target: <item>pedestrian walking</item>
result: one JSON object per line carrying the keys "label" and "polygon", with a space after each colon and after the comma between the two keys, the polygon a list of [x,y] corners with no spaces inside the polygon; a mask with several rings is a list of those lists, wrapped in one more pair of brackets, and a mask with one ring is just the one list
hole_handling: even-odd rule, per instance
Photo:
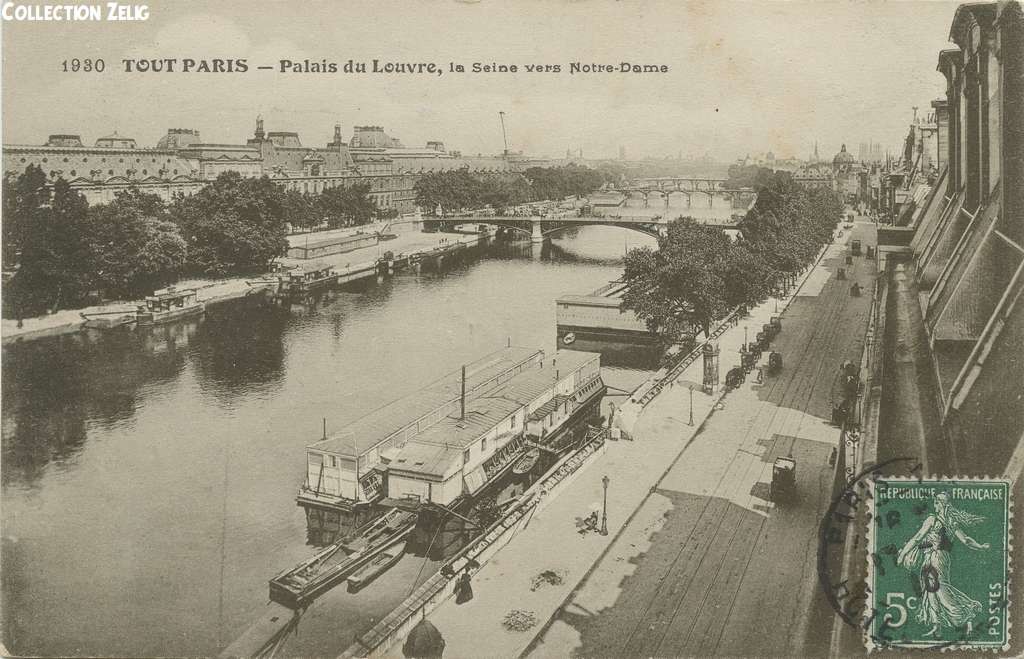
{"label": "pedestrian walking", "polygon": [[471,585],[471,579],[468,566],[461,576],[460,576],[455,588],[456,600],[456,604],[462,604],[473,599],[473,593]]}

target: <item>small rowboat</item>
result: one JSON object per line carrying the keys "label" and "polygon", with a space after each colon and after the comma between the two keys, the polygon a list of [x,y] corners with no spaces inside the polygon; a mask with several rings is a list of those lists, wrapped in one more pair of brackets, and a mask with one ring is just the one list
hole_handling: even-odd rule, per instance
{"label": "small rowboat", "polygon": [[515,464],[512,470],[514,474],[520,475],[528,472],[534,467],[538,460],[540,455],[540,450],[536,448],[533,448],[522,456]]}
{"label": "small rowboat", "polygon": [[369,562],[353,574],[347,577],[348,591],[354,593],[365,587],[399,561],[405,552],[406,543],[402,542],[382,551]]}

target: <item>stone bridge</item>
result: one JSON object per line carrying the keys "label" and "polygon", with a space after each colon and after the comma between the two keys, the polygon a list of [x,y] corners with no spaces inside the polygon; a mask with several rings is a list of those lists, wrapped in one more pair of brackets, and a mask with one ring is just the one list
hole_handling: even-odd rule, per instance
{"label": "stone bridge", "polygon": [[[675,220],[666,216],[632,216],[616,215],[582,216],[567,214],[541,217],[502,216],[448,217],[437,219],[442,222],[452,224],[472,223],[493,225],[529,235],[533,242],[543,242],[547,237],[573,227],[586,226],[613,226],[637,231],[656,238],[664,235],[670,222]],[[704,225],[726,229],[735,229],[736,225],[731,222],[705,222]]]}
{"label": "stone bridge", "polygon": [[725,187],[728,180],[723,178],[677,177],[634,179],[622,187],[615,190],[629,198],[643,197],[645,207],[649,206],[651,195],[664,198],[665,207],[669,207],[671,194],[686,196],[686,206],[691,208],[694,196],[706,196],[709,208],[712,208],[716,197],[727,199],[732,208],[748,208],[756,197],[756,192],[751,188],[729,188]]}

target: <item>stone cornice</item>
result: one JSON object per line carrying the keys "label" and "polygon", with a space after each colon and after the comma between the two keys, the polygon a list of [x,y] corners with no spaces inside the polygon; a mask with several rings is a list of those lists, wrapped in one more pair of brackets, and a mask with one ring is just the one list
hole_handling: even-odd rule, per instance
{"label": "stone cornice", "polygon": [[951,25],[949,38],[957,44],[962,50],[971,54],[970,33],[974,25],[978,25],[982,30],[983,41],[992,27],[996,16],[997,2],[971,3],[960,5],[957,9]]}

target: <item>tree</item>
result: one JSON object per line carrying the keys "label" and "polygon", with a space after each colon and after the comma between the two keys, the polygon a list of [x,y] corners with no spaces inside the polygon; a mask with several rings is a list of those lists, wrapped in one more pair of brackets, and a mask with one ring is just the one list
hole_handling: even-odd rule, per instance
{"label": "tree", "polygon": [[676,341],[687,333],[689,325],[696,326],[708,336],[711,324],[737,305],[754,305],[767,297],[783,277],[794,275],[809,265],[821,247],[829,241],[842,206],[830,190],[808,189],[794,181],[789,173],[747,168],[729,172],[735,181],[741,177],[758,188],[758,199],[740,223],[741,238],[733,244],[722,231],[701,225],[688,217],[669,224],[667,235],[659,239],[659,250],[635,249],[627,254],[624,279],[628,287],[623,297],[623,308],[632,309],[666,340]]}
{"label": "tree", "polygon": [[[87,201],[61,178],[53,184],[49,205],[31,206],[35,203],[45,203],[46,195],[36,188],[34,193],[21,199],[21,248],[20,266],[5,291],[5,312],[20,318],[82,302],[93,286],[89,265],[90,257],[86,227]],[[25,178],[31,180],[38,179],[34,172],[26,171]]]}
{"label": "tree", "polygon": [[722,264],[723,268],[722,274],[725,285],[724,296],[727,308],[734,308],[738,306],[753,306],[768,297],[772,292],[778,280],[778,274],[758,252],[751,250],[749,246],[742,241],[731,246]]}
{"label": "tree", "polygon": [[304,194],[295,190],[286,190],[283,200],[285,220],[291,225],[304,228],[311,228],[317,226],[323,219],[323,215],[318,207],[318,200],[308,193]]}
{"label": "tree", "polygon": [[481,181],[481,190],[478,198],[482,204],[493,208],[497,215],[504,215],[507,208],[528,202],[533,200],[533,192],[527,179],[519,174],[500,173],[483,177]]}
{"label": "tree", "polygon": [[466,169],[444,172],[433,172],[420,177],[414,187],[417,205],[431,213],[440,205],[444,213],[454,213],[466,208],[472,208],[481,206],[482,184]]}
{"label": "tree", "polygon": [[359,184],[351,186],[331,188],[323,191],[316,201],[315,206],[320,216],[327,216],[330,227],[349,226],[366,224],[371,221],[377,212],[377,206],[369,196],[370,186],[366,184]]}
{"label": "tree", "polygon": [[267,177],[255,178],[242,178],[237,172],[226,172],[191,197],[179,197],[171,207],[171,217],[179,227],[188,244],[188,267],[203,274],[218,276],[254,272],[266,269],[273,259],[285,253],[287,249],[284,190]]}
{"label": "tree", "polygon": [[563,167],[542,168],[538,167],[529,168],[523,173],[529,181],[533,190],[535,200],[559,200],[569,196],[578,196],[587,194],[601,187],[607,178],[599,172],[586,167],[571,164]]}
{"label": "tree", "polygon": [[4,270],[13,270],[18,264],[20,255],[23,248],[27,230],[39,221],[39,216],[50,201],[50,194],[45,173],[37,165],[29,165],[23,173],[16,176],[12,173],[6,174],[3,180],[2,253],[2,265]]}
{"label": "tree", "polygon": [[631,250],[626,256],[624,280],[628,287],[623,297],[623,308],[630,309],[667,340],[675,342],[694,327],[709,337],[712,323],[729,309],[725,279],[731,245],[730,238],[721,230],[700,224],[691,218],[681,218],[669,225],[667,234],[659,239],[659,249],[655,251],[645,248]]}
{"label": "tree", "polygon": [[143,296],[175,280],[186,263],[187,246],[178,226],[171,222],[164,202],[158,196],[141,193],[134,189],[116,194],[114,202],[91,207],[88,212],[87,238],[91,249],[91,270],[95,284],[104,290],[105,295],[131,299]]}

